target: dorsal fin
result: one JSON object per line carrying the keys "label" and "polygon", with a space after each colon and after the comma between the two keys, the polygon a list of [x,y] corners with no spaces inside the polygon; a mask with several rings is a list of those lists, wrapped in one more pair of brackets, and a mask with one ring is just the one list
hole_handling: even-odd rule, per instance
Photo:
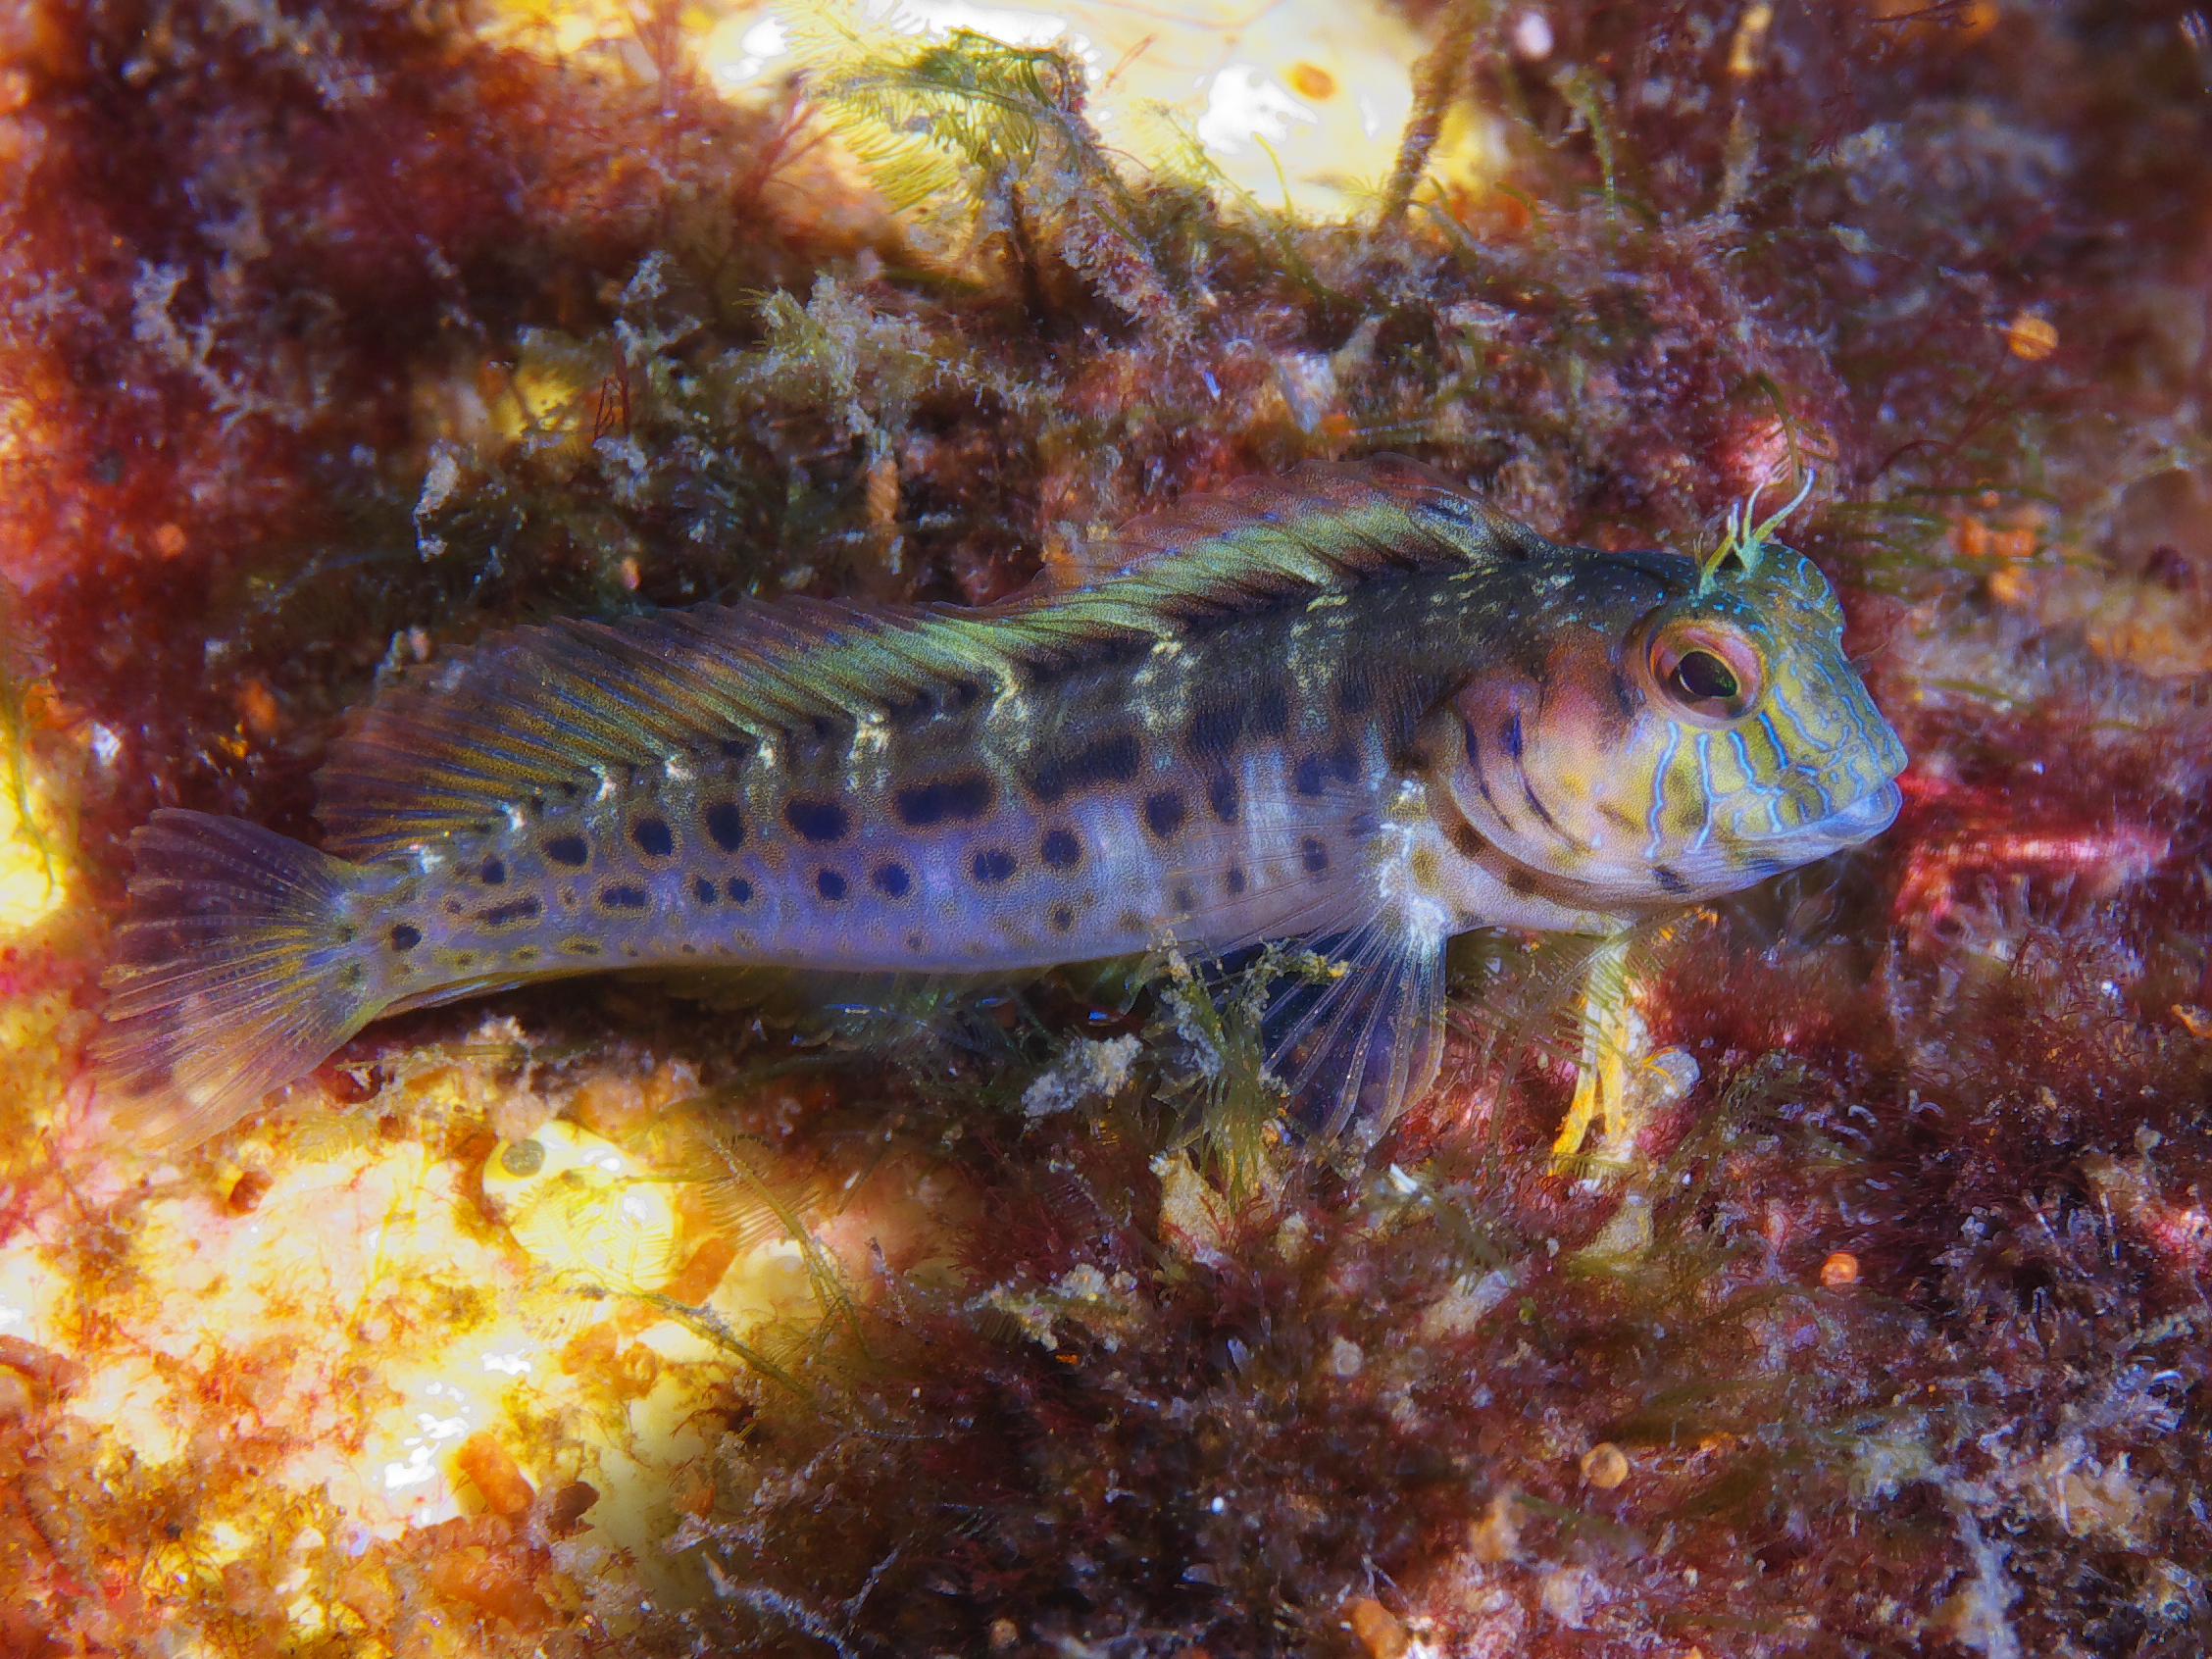
{"label": "dorsal fin", "polygon": [[463,829],[487,828],[523,798],[590,789],[634,766],[677,767],[717,758],[721,745],[804,729],[823,719],[859,719],[965,680],[991,679],[1009,673],[1015,661],[962,613],[876,610],[830,601],[792,599],[772,605],[703,606],[611,623],[570,619],[512,630],[402,675],[355,718],[316,779],[327,851],[354,859],[391,854]]}
{"label": "dorsal fin", "polygon": [[1188,577],[1200,578],[1243,564],[1309,579],[1310,561],[1317,557],[1344,576],[1394,564],[1431,562],[1438,553],[1457,552],[1460,558],[1521,554],[1554,545],[1495,510],[1442,473],[1406,457],[1385,454],[1355,462],[1307,461],[1284,476],[1259,475],[1236,479],[1220,491],[1187,497],[1169,509],[1131,521],[1106,537],[1072,548],[1040,577],[1037,588],[1057,594],[1101,585],[1146,568],[1189,560]]}
{"label": "dorsal fin", "polygon": [[1120,644],[1174,633],[1192,621],[1259,607],[1294,591],[1325,591],[1387,572],[1523,558],[1553,545],[1420,464],[1389,456],[1363,464],[1308,463],[1283,478],[1253,478],[1131,525],[1112,544],[1110,573],[1074,586],[1039,583],[996,607],[886,609],[809,599],[692,608],[609,624],[571,620],[505,632],[398,679],[359,716],[317,779],[327,850],[348,858],[385,856],[498,822],[512,805],[532,795],[585,791],[634,766],[680,767],[734,740],[763,741],[825,721],[862,720],[963,684],[1010,684],[1028,671]]}

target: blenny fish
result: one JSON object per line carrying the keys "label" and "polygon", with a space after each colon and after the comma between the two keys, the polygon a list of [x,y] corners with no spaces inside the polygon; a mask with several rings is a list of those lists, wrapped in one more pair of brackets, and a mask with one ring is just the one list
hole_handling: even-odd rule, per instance
{"label": "blenny fish", "polygon": [[742,965],[924,973],[1012,970],[1175,947],[1216,958],[1268,941],[1308,941],[1332,971],[1284,982],[1265,1021],[1271,1068],[1311,1132],[1374,1134],[1435,1076],[1447,939],[1480,926],[1610,933],[1652,912],[1740,887],[1877,834],[1897,813],[1902,748],[1840,648],[1842,616],[1811,562],[1752,531],[1703,562],[1669,550],[1611,552],[1552,542],[1424,465],[1389,456],[1355,464],[1313,463],[1145,518],[997,606],[885,609],[800,598],[516,628],[397,678],[355,720],[318,779],[323,851],[242,821],[164,809],[133,836],[136,868],[96,1059],[118,1120],[150,1144],[184,1145],[224,1128],[380,1016],[580,972]]}

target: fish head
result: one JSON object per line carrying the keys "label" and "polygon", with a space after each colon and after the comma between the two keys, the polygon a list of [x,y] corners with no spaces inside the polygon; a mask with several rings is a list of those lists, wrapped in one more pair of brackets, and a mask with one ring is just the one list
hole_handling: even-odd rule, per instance
{"label": "fish head", "polygon": [[1704,569],[1676,554],[1587,555],[1573,600],[1536,649],[1505,654],[1456,687],[1426,750],[1452,806],[1508,866],[1518,890],[1532,882],[1554,898],[1616,914],[1727,892],[1862,841],[1884,830],[1897,815],[1904,749],[1841,647],[1843,617],[1829,583],[1813,564],[1788,548],[1755,542]]}

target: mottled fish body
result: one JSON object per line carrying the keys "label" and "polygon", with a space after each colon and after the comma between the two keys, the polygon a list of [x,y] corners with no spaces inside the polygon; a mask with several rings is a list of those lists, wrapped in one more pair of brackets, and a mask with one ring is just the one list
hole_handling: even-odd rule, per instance
{"label": "mottled fish body", "polygon": [[404,678],[368,708],[320,779],[325,853],[239,822],[166,810],[143,830],[100,1063],[126,1117],[158,1142],[212,1133],[379,1015],[579,971],[735,965],[962,973],[1078,961],[1174,944],[1214,953],[1280,938],[1320,941],[1350,970],[1329,984],[1289,986],[1268,1020],[1276,1068],[1316,1129],[1379,1128],[1433,1072],[1444,939],[1480,925],[1605,932],[1655,908],[1736,887],[1877,832],[1895,814],[1898,745],[1841,654],[1834,595],[1809,562],[1753,538],[1722,572],[1665,552],[1606,553],[1549,542],[1425,468],[1390,459],[1246,482],[1134,527],[1090,556],[1090,574],[986,610],[875,610],[803,600],[516,630]]}

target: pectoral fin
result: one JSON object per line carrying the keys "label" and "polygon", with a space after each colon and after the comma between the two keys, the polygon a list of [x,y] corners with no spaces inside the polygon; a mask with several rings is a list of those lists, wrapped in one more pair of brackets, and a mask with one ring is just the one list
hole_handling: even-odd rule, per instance
{"label": "pectoral fin", "polygon": [[1291,1092],[1291,1116],[1314,1134],[1327,1138],[1347,1132],[1365,1144],[1378,1139],[1406,1104],[1424,1094],[1433,1081],[1442,1050],[1442,940],[1421,941],[1390,916],[1336,938],[1317,941],[1313,949],[1330,963],[1326,975],[1286,980],[1277,986],[1262,1019],[1268,1069]]}

